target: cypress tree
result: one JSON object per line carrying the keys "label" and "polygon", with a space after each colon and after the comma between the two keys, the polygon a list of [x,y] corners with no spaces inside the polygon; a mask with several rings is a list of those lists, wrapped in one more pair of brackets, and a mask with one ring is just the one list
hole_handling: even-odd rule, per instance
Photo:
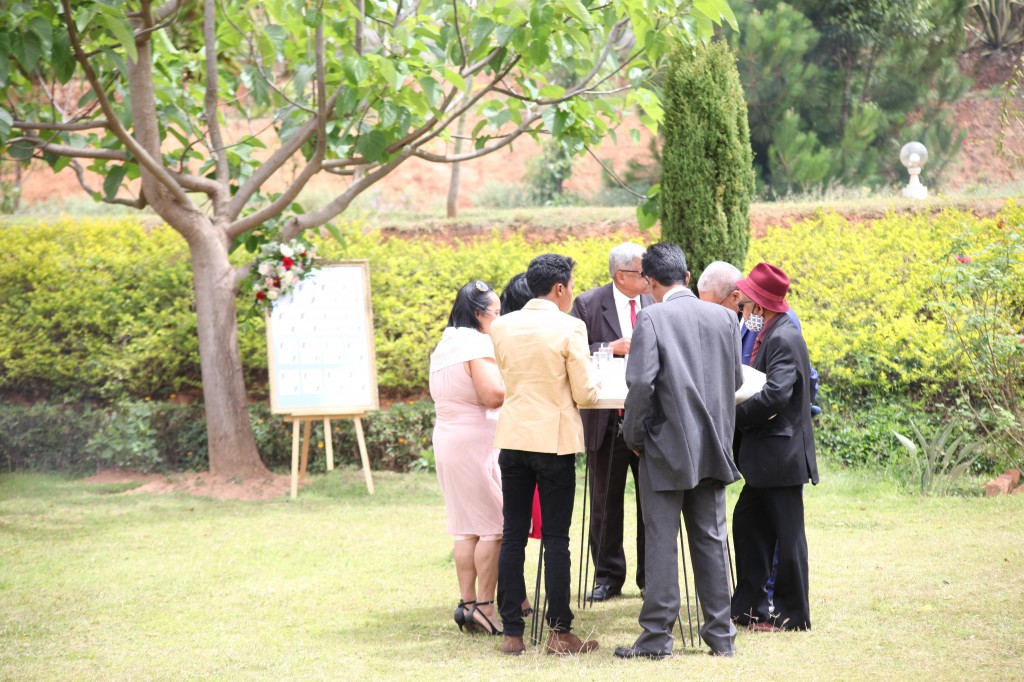
{"label": "cypress tree", "polygon": [[681,44],[674,49],[666,79],[661,188],[660,198],[662,238],[678,244],[686,254],[693,287],[706,265],[715,260],[724,260],[743,268],[749,240],[749,208],[755,185],[747,110],[734,54],[725,42],[717,41],[709,45],[692,46]]}

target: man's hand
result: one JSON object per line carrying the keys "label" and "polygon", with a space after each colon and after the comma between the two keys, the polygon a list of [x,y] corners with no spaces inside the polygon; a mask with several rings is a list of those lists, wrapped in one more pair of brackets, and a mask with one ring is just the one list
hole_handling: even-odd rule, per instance
{"label": "man's hand", "polygon": [[637,450],[633,450],[634,455],[638,457],[640,457],[642,456],[642,452]]}
{"label": "man's hand", "polygon": [[631,340],[627,338],[621,338],[610,343],[609,346],[615,356],[624,356],[628,354],[630,349]]}

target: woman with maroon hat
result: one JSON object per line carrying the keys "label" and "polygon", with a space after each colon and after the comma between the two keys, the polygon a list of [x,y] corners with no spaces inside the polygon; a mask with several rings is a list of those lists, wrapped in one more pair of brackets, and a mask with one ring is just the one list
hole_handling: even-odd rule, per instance
{"label": "woman with maroon hat", "polygon": [[[750,365],[768,375],[762,391],[737,406],[737,427],[736,464],[746,480],[733,513],[733,532],[736,558],[737,584],[732,603],[732,619],[757,631],[810,629],[809,604],[808,553],[804,526],[803,485],[809,480],[816,485],[818,477],[811,419],[811,383],[807,348],[801,334],[786,314],[789,279],[780,268],[761,262],[737,284],[745,311],[751,310],[745,322],[749,331],[757,333]],[[772,571],[773,556],[777,546],[778,562],[773,601],[769,601],[764,587]]]}

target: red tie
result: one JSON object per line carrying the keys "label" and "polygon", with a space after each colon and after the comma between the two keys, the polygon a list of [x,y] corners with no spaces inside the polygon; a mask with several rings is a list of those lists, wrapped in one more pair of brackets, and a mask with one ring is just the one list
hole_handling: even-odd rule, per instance
{"label": "red tie", "polygon": [[636,308],[636,302],[633,300],[629,300],[630,308],[631,326],[635,328],[636,318],[637,313]]}

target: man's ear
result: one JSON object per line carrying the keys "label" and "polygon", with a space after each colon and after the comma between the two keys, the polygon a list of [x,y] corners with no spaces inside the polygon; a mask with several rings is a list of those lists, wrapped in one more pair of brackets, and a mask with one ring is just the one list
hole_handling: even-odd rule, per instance
{"label": "man's ear", "polygon": [[688,271],[687,270],[684,281],[684,286],[688,287],[689,286],[690,278],[690,274],[692,274]]}

